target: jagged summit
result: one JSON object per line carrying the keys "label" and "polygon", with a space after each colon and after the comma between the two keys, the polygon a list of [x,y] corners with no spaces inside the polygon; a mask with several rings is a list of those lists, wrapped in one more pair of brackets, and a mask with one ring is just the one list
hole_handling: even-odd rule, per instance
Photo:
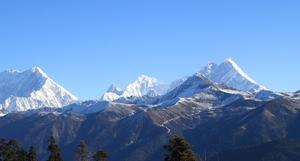
{"label": "jagged summit", "polygon": [[121,88],[114,84],[112,84],[108,89],[106,92],[116,93],[116,94],[120,95],[124,92],[123,91]]}
{"label": "jagged summit", "polygon": [[201,71],[202,73],[206,75],[210,75],[212,71],[216,70],[215,69],[218,65],[217,64],[210,61],[209,61],[205,67],[204,65],[204,67]]}
{"label": "jagged summit", "polygon": [[116,100],[120,98],[124,91],[119,87],[114,84],[113,83],[103,95],[102,95],[100,100],[107,101],[112,101]]}
{"label": "jagged summit", "polygon": [[140,81],[144,81],[153,80],[158,81],[156,78],[143,74],[139,76],[137,80]]}
{"label": "jagged summit", "polygon": [[176,98],[183,97],[189,97],[201,91],[206,88],[211,86],[212,87],[214,86],[214,82],[213,82],[206,77],[203,73],[199,72],[197,72],[192,76],[188,78],[187,79],[186,81],[181,84],[173,90],[163,96],[163,101],[168,100],[178,97]]}
{"label": "jagged summit", "polygon": [[[231,88],[247,92],[252,92],[256,93],[262,90],[266,90],[268,89],[259,84],[242,70],[236,62],[233,59],[229,58],[223,62],[219,64],[213,63],[215,62],[210,62],[194,75],[194,77],[198,77],[203,80],[208,80],[215,83],[225,85]],[[111,86],[107,92],[103,95],[101,99],[107,101],[112,101],[116,100],[120,98],[140,97],[147,96],[153,97],[165,95],[186,82],[190,77],[185,77],[172,82],[170,85],[167,85],[155,78],[145,75],[141,75],[137,80],[130,84],[123,90],[115,86]],[[190,92],[184,90],[188,93]],[[194,93],[193,91],[189,93]]]}
{"label": "jagged summit", "polygon": [[77,100],[77,98],[69,92],[55,82],[50,78],[47,75],[41,68],[37,67],[32,68],[22,72],[15,70],[7,70],[0,73],[0,110],[7,112],[19,111],[23,111],[31,109],[35,109],[45,107],[59,107],[67,105]]}
{"label": "jagged summit", "polygon": [[141,97],[145,95],[150,91],[154,91],[159,94],[161,94],[165,92],[165,86],[163,82],[153,77],[152,77],[145,75],[141,75],[137,80],[132,83],[128,85],[124,91],[123,96],[126,97]]}
{"label": "jagged summit", "polygon": [[218,65],[214,63],[210,63],[205,66],[200,72],[204,74],[210,79],[215,82],[220,84],[224,84],[230,87],[244,91],[255,92],[266,89],[265,87],[260,85],[244,72],[237,64],[233,59],[229,58],[222,63]]}
{"label": "jagged summit", "polygon": [[47,74],[39,67],[34,67],[30,69],[28,69],[34,73],[39,74],[44,77],[49,78]]}
{"label": "jagged summit", "polygon": [[256,84],[258,83],[255,81],[246,74],[238,65],[232,58],[228,58],[224,63],[224,64],[228,64],[232,66],[234,69],[236,71],[242,76],[248,80],[249,81]]}
{"label": "jagged summit", "polygon": [[137,78],[137,80],[131,83],[123,90],[119,89],[121,88],[116,88],[116,86],[111,86],[107,92],[102,95],[101,100],[109,101],[113,101],[118,99],[121,98],[140,97],[146,96],[155,96],[164,94],[167,90],[167,86],[161,81],[153,77],[148,76],[143,74]]}

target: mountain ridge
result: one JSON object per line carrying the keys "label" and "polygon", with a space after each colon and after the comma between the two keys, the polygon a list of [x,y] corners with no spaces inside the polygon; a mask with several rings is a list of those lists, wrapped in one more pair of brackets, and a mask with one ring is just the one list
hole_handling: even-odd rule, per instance
{"label": "mountain ridge", "polygon": [[207,76],[208,78],[217,83],[224,84],[230,87],[241,90],[252,92],[257,92],[261,90],[267,90],[267,88],[259,84],[241,69],[233,59],[229,58],[225,60],[225,61],[218,65],[214,63],[209,62],[200,72]]}
{"label": "mountain ridge", "polygon": [[[225,60],[225,61],[218,65],[218,64],[211,62],[204,66],[201,70],[195,74],[200,73],[205,77],[218,84],[228,86],[228,87],[247,92],[258,93],[263,90],[267,91],[268,90],[265,86],[260,85],[249,76],[230,58]],[[122,90],[123,94],[119,94],[112,92],[106,91],[99,100],[123,102],[131,99],[135,100],[140,99],[144,99],[143,97],[147,96],[154,97],[162,97],[166,94],[177,88],[177,87],[181,85],[191,77],[194,75],[188,77],[184,77],[180,79],[176,80],[172,82],[168,85],[164,84],[162,89],[159,89],[159,83],[156,89],[150,88],[144,88],[150,93],[144,93],[140,92],[138,86],[140,86],[138,82],[141,82],[142,78],[146,78],[149,80],[156,80],[152,82],[162,82],[158,80],[158,79],[144,75],[141,75],[135,82],[128,85],[125,90]],[[265,91],[265,95],[258,95],[267,99],[273,97],[273,93],[269,92],[268,95]],[[134,92],[129,92],[130,90],[126,92],[126,89],[130,89]]]}
{"label": "mountain ridge", "polygon": [[22,72],[14,70],[8,70],[0,73],[0,108],[2,111],[9,112],[23,111],[31,109],[46,107],[61,107],[79,100],[73,95],[61,86],[48,77],[46,73],[42,69],[38,67],[33,67],[33,68],[26,70]]}
{"label": "mountain ridge", "polygon": [[[106,92],[119,96],[115,101],[92,100],[72,103],[60,108],[43,107],[24,111],[7,113],[0,117],[0,129],[6,129],[0,131],[0,138],[15,138],[23,145],[38,145],[37,150],[38,154],[43,161],[47,155],[46,147],[51,134],[55,137],[62,148],[62,154],[66,160],[72,160],[74,156],[70,156],[80,140],[84,139],[92,151],[102,148],[108,151],[110,155],[110,160],[115,161],[123,160],[128,161],[153,161],[163,157],[163,146],[167,143],[169,136],[178,135],[189,141],[200,156],[206,155],[210,157],[223,152],[231,148],[237,148],[243,146],[255,146],[267,142],[284,138],[300,138],[300,133],[298,129],[300,114],[300,93],[278,93],[265,89],[258,91],[248,89],[252,86],[259,90],[260,85],[243,76],[232,63],[226,61],[220,65],[211,63],[202,71],[181,79],[170,89],[159,95],[151,90],[160,85],[159,81],[145,76],[133,82],[133,96],[123,98],[119,97],[124,91],[113,84]],[[238,89],[231,86],[232,81],[246,88]],[[208,75],[219,76],[215,78],[218,82],[211,79]],[[39,81],[43,85],[43,79]],[[0,114],[4,112],[0,109]]]}

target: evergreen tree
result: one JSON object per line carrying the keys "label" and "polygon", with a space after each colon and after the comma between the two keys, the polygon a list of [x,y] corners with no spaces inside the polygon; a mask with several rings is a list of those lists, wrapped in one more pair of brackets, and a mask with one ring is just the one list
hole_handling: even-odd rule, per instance
{"label": "evergreen tree", "polygon": [[98,151],[97,151],[93,157],[94,161],[106,161],[108,159],[108,155],[105,151],[101,150],[100,150]]}
{"label": "evergreen tree", "polygon": [[19,147],[16,141],[17,140],[11,139],[13,140],[10,140],[6,143],[3,155],[4,159],[4,161],[9,160],[14,161],[18,161],[18,155]]}
{"label": "evergreen tree", "polygon": [[177,136],[173,136],[169,141],[168,145],[164,146],[167,152],[165,159],[165,161],[197,161],[197,158],[194,153],[190,145],[183,139]]}
{"label": "evergreen tree", "polygon": [[1,140],[1,151],[0,160],[7,161],[26,161],[26,151],[25,151],[20,147],[16,141],[16,140],[13,139],[6,142],[3,140]]}
{"label": "evergreen tree", "polygon": [[27,156],[27,152],[24,150],[18,145],[17,141],[13,139],[8,141],[4,140],[5,139],[0,139],[0,161],[28,161]]}
{"label": "evergreen tree", "polygon": [[62,157],[61,156],[60,149],[57,143],[56,142],[55,138],[52,136],[51,136],[49,145],[48,146],[48,150],[50,153],[50,155],[47,161],[63,161]]}
{"label": "evergreen tree", "polygon": [[89,161],[89,152],[88,147],[84,141],[85,140],[80,140],[80,142],[78,146],[78,148],[76,154],[76,160],[79,161]]}
{"label": "evergreen tree", "polygon": [[18,161],[28,161],[27,158],[27,152],[21,148],[18,152]]}
{"label": "evergreen tree", "polygon": [[32,146],[31,146],[28,152],[27,157],[27,161],[38,161],[36,151],[34,147]]}

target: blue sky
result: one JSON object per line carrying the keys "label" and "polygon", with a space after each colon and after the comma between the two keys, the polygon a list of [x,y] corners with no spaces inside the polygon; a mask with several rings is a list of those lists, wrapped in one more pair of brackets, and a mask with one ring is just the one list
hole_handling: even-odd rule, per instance
{"label": "blue sky", "polygon": [[2,0],[0,4],[0,70],[11,69],[23,70],[35,66],[39,66],[51,77],[81,99],[98,98],[112,82],[124,86],[134,80],[141,74],[147,74],[158,78],[166,82],[194,73],[210,60],[219,63],[229,57],[233,58],[248,74],[258,82],[273,90],[288,91],[299,90],[300,48],[300,1],[282,0],[254,0],[248,1],[234,0],[189,0],[185,1],[179,0],[94,0],[71,1],[65,0]]}

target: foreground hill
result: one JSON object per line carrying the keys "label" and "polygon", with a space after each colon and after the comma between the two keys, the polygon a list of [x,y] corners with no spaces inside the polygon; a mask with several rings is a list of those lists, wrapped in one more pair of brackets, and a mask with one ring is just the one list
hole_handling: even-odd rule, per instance
{"label": "foreground hill", "polygon": [[246,147],[228,151],[224,152],[209,159],[207,160],[212,161],[265,161],[299,161],[300,159],[300,141],[298,140],[294,140],[285,139],[281,140],[265,143],[252,147]]}

